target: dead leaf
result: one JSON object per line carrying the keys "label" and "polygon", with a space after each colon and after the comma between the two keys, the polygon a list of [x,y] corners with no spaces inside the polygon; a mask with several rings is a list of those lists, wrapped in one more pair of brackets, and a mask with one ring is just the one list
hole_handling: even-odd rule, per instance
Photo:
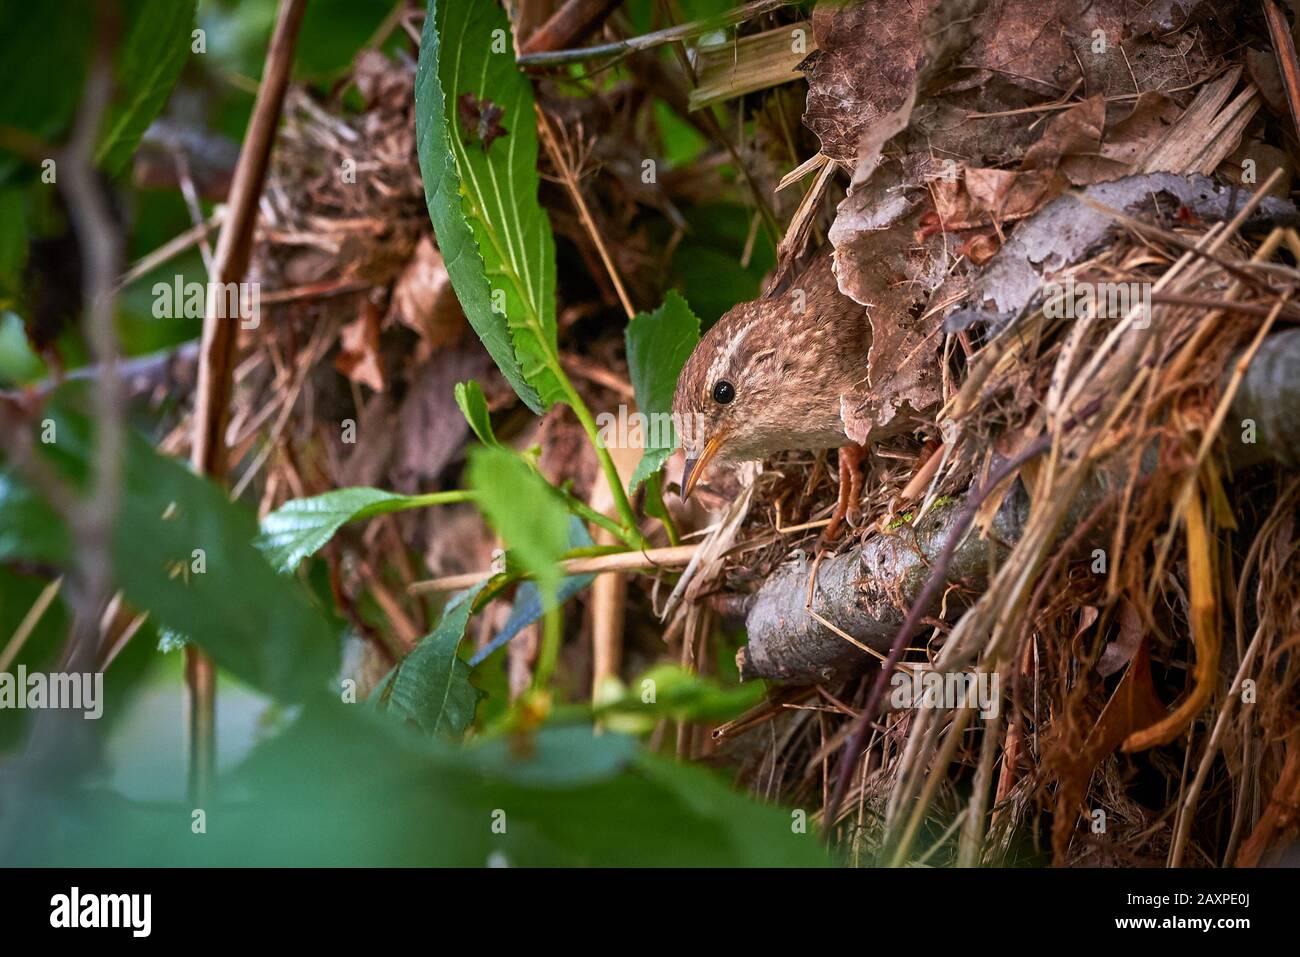
{"label": "dead leaf", "polygon": [[1145,629],[1141,616],[1131,602],[1125,600],[1122,604],[1118,620],[1118,633],[1115,639],[1108,643],[1104,649],[1096,667],[1098,674],[1104,678],[1116,673],[1132,660],[1145,633]]}
{"label": "dead leaf", "polygon": [[[836,250],[834,268],[840,291],[851,290],[851,298],[865,306],[872,329],[872,339],[863,387],[841,401],[841,416],[848,436],[855,442],[865,442],[868,436],[878,437],[907,409],[918,412],[932,407],[938,400],[941,381],[935,355],[942,342],[939,316],[925,316],[923,307],[930,292],[945,279],[947,259],[940,239],[918,246],[911,241],[915,228],[906,219],[895,228],[861,233]],[[920,211],[913,211],[911,222],[919,223]]]}
{"label": "dead leaf", "polygon": [[[883,143],[882,128],[895,126],[895,114],[913,98],[917,66],[921,51],[921,25],[926,15],[937,6],[938,1],[885,0],[877,4],[850,4],[821,0],[813,11],[812,26],[818,49],[803,62],[809,85],[803,123],[821,140],[821,152],[847,169],[857,168],[865,140]],[[862,69],[863,63],[871,63],[871,70]]]}
{"label": "dead leaf", "polygon": [[1270,52],[1251,49],[1246,52],[1246,67],[1249,77],[1259,90],[1270,110],[1276,115],[1285,117],[1290,114],[1281,78],[1274,55]]}
{"label": "dead leaf", "polygon": [[430,236],[425,234],[417,245],[411,259],[395,283],[389,309],[384,321],[396,320],[416,332],[421,337],[415,353],[415,363],[423,363],[435,349],[459,339],[465,327],[465,318],[453,291],[441,254],[435,247]]}
{"label": "dead leaf", "polygon": [[353,381],[366,386],[377,392],[382,392],[386,386],[380,355],[380,325],[381,315],[378,307],[368,297],[363,300],[360,315],[341,329],[339,339],[340,347],[335,359],[335,368]]}
{"label": "dead leaf", "polygon": [[1000,247],[1000,241],[994,229],[989,228],[984,230],[975,232],[967,236],[957,250],[958,255],[965,256],[974,266],[982,266],[994,256]]}
{"label": "dead leaf", "polygon": [[1011,222],[1033,215],[1067,186],[1054,172],[1041,170],[1017,171],[980,168],[965,169],[961,178],[952,182],[939,181],[935,184],[934,195],[940,226],[948,231],[958,231],[993,224]]}
{"label": "dead leaf", "polygon": [[1026,153],[1021,164],[1022,169],[1054,169],[1068,156],[1075,154],[1088,156],[1098,154],[1101,146],[1102,132],[1105,124],[1106,108],[1104,96],[1097,94],[1056,115],[1047,123],[1042,136]]}
{"label": "dead leaf", "polygon": [[1047,758],[1054,767],[1059,784],[1053,826],[1052,841],[1055,864],[1064,863],[1070,839],[1074,833],[1088,785],[1097,766],[1114,751],[1129,734],[1164,716],[1164,705],[1155,693],[1146,643],[1142,641],[1127,671],[1080,746],[1062,736],[1053,738]]}

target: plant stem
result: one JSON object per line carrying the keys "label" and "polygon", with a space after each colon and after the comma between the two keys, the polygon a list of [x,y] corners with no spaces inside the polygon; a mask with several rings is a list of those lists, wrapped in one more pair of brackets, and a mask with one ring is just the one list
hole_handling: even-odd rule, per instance
{"label": "plant stem", "polygon": [[646,543],[640,532],[635,515],[613,460],[600,438],[595,422],[589,410],[564,371],[557,362],[553,368],[566,392],[568,401],[588,437],[600,463],[624,527],[624,531],[632,536],[631,544],[644,547]]}
{"label": "plant stem", "polygon": [[446,491],[411,496],[410,502],[402,509],[442,505],[473,501],[476,496],[471,490],[450,490]]}
{"label": "plant stem", "polygon": [[[681,541],[679,533],[662,497],[662,485],[656,475],[652,480],[646,483],[646,495],[652,499],[656,509],[653,514],[662,524],[669,540],[669,545],[674,547],[680,545]],[[645,511],[650,512],[649,506]]]}
{"label": "plant stem", "polygon": [[556,665],[561,638],[561,609],[553,594],[542,595],[542,599],[547,609],[544,614],[543,623],[542,641],[534,671],[533,686],[534,690],[543,690],[547,685]]}
{"label": "plant stem", "polygon": [[609,517],[594,509],[571,492],[564,490],[566,500],[571,510],[581,518],[606,530],[615,536],[626,545],[633,548],[637,547],[640,543],[633,534]]}

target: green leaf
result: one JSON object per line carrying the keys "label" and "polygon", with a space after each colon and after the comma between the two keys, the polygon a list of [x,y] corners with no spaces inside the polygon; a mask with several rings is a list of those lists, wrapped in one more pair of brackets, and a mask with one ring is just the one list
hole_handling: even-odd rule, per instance
{"label": "green leaf", "polygon": [[632,494],[646,478],[658,472],[676,445],[677,439],[671,420],[673,393],[681,370],[700,338],[700,323],[686,302],[675,291],[669,291],[662,306],[653,312],[639,314],[629,322],[625,333],[629,369],[638,407],[650,428],[643,436],[645,450],[628,485]]}
{"label": "green leaf", "polygon": [[0,472],[0,561],[23,561],[35,563],[66,563],[72,554],[71,544],[66,527],[56,512],[29,488],[9,472]]}
{"label": "green leaf", "polygon": [[[65,137],[84,93],[86,74],[94,49],[98,7],[83,0],[62,0],[58,3],[0,4],[0,62],[5,63],[6,81],[0,92],[0,125],[19,128],[56,147]],[[122,38],[114,53],[114,98],[100,131],[95,160],[111,176],[124,169],[149,124],[159,115],[189,55],[196,0],[125,0],[117,5],[122,13]],[[0,182],[7,178],[19,164],[14,157],[0,153]]]}
{"label": "green leaf", "polygon": [[595,714],[613,729],[631,732],[649,730],[660,717],[670,717],[680,720],[728,720],[755,706],[764,697],[765,689],[762,683],[756,682],[726,687],[677,665],[664,664],[650,669],[620,694],[602,693],[609,696],[595,708]]}
{"label": "green leaf", "polygon": [[21,190],[13,187],[0,188],[0,307],[5,299],[16,297],[20,288],[21,274],[27,258],[28,246],[28,228],[24,198]]}
{"label": "green leaf", "polygon": [[[70,0],[58,3],[0,3],[0,63],[4,63],[4,82],[0,87],[0,125],[26,131],[46,142],[57,143],[70,125],[82,95],[88,61],[93,44],[94,6],[85,0]],[[16,155],[0,150],[0,182],[7,180],[22,163]]]}
{"label": "green leaf", "polygon": [[521,785],[543,788],[564,788],[606,780],[636,759],[638,748],[636,739],[622,734],[595,735],[590,725],[556,725],[545,728],[530,741],[525,755],[521,755],[517,740],[499,737],[478,743],[465,751],[465,759],[479,772]]}
{"label": "green leaf", "polygon": [[[538,188],[536,119],[531,83],[515,66],[509,19],[497,3],[460,0],[430,0],[424,24],[415,88],[418,154],[430,217],[451,281],[466,315],[511,386],[535,413],[567,397],[556,346],[554,241],[548,219],[537,199]],[[495,115],[495,120],[476,123],[474,117]]]}
{"label": "green leaf", "polygon": [[105,119],[96,154],[96,163],[111,176],[120,172],[131,158],[148,126],[161,112],[190,53],[196,4],[195,0],[132,0],[127,4],[129,27],[115,60],[115,85],[118,96]]}
{"label": "green leaf", "polygon": [[[536,582],[524,581],[516,589],[514,602],[508,619],[497,634],[479,648],[469,660],[470,667],[474,668],[511,640],[530,624],[542,617],[546,607]],[[592,574],[566,576],[560,583],[555,594],[555,602],[562,604],[586,588],[596,577]],[[576,516],[570,516],[569,550],[593,546],[593,541],[585,523]]]}
{"label": "green leaf", "polygon": [[[27,803],[20,818],[29,839],[17,844],[12,863],[53,865],[219,865],[484,866],[494,857],[518,866],[824,866],[829,861],[813,828],[797,834],[791,809],[762,804],[738,792],[717,774],[642,752],[628,736],[579,725],[544,727],[532,734],[496,739],[463,749],[415,732],[321,693],[305,703],[288,726],[262,743],[224,783],[223,792],[241,796],[223,811],[222,840],[195,842],[189,830],[192,807],[178,801],[137,804],[93,786],[69,788],[65,800]],[[500,820],[503,808],[509,817],[506,829],[484,826]]]}
{"label": "green leaf", "polygon": [[673,285],[681,290],[706,329],[736,304],[752,300],[759,296],[764,278],[775,264],[775,250],[765,230],[758,227],[748,259],[744,252],[749,245],[754,216],[753,210],[734,204],[719,203],[687,208],[684,213],[689,227],[684,237],[675,247],[670,266]]}
{"label": "green leaf", "polygon": [[456,384],[454,392],[456,402],[474,433],[484,445],[500,447],[494,434],[487,404],[481,387],[477,381],[470,381]]}
{"label": "green leaf", "polygon": [[[295,580],[276,575],[252,543],[257,528],[252,513],[230,502],[225,490],[193,473],[182,463],[160,456],[141,434],[130,432],[123,457],[124,483],[111,543],[114,582],[135,609],[149,612],[158,624],[185,635],[237,678],[284,701],[298,701],[312,690],[325,687],[337,667],[338,635]],[[55,443],[37,446],[69,481],[84,486],[94,448],[91,421],[67,396],[76,390],[60,390],[43,411],[55,424]]]}
{"label": "green leaf", "polygon": [[426,732],[461,737],[473,721],[476,706],[482,694],[470,684],[470,668],[457,654],[476,597],[483,588],[481,584],[458,594],[448,604],[434,630],[422,639],[397,666],[386,699],[386,710],[411,721]]}
{"label": "green leaf", "polygon": [[562,575],[558,562],[569,544],[569,518],[563,497],[522,459],[500,448],[478,447],[471,450],[468,471],[468,483],[476,495],[479,508],[504,540],[511,554],[524,569],[535,576],[548,607],[556,594]]}
{"label": "green leaf", "polygon": [[795,814],[788,809],[762,805],[742,794],[712,772],[642,751],[636,767],[645,780],[645,787],[662,789],[662,800],[675,804],[682,820],[692,822],[696,828],[722,845],[712,852],[704,845],[687,851],[697,863],[716,861],[715,866],[752,867],[825,867],[829,862],[814,828],[807,823],[801,831],[794,828]]}
{"label": "green leaf", "polygon": [[325,545],[344,524],[389,513],[446,503],[467,498],[464,493],[455,492],[408,496],[368,487],[350,487],[308,498],[291,500],[264,518],[256,544],[278,571],[292,571],[301,559],[316,552]]}

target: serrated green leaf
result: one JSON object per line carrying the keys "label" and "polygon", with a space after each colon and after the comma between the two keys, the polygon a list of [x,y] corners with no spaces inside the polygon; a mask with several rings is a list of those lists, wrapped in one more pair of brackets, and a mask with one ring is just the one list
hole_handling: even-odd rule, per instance
{"label": "serrated green leaf", "polygon": [[388,712],[413,722],[425,732],[461,737],[473,721],[475,709],[483,694],[470,684],[470,668],[457,654],[476,596],[483,588],[481,584],[458,594],[448,604],[434,630],[422,639],[397,666],[385,700]]}
{"label": "serrated green leaf", "polygon": [[95,162],[111,176],[120,172],[131,158],[148,126],[161,112],[190,53],[196,5],[195,0],[132,0],[127,5],[129,25],[121,47],[115,58],[115,86],[117,95],[102,126]]}
{"label": "serrated green leaf", "polygon": [[301,559],[314,553],[324,546],[344,524],[389,513],[441,504],[462,496],[457,493],[433,493],[426,495],[408,496],[368,487],[350,487],[308,498],[291,500],[263,519],[260,534],[255,543],[277,570],[282,572],[293,570]]}
{"label": "serrated green leaf", "polygon": [[475,494],[477,505],[504,540],[512,557],[536,578],[547,605],[554,600],[562,575],[557,561],[569,546],[569,518],[564,499],[541,476],[519,457],[499,448],[478,447],[471,450],[468,472],[468,483]]}
{"label": "serrated green leaf", "polygon": [[[448,273],[466,315],[511,386],[536,413],[566,398],[556,345],[554,241],[546,214],[538,202],[537,133],[531,82],[515,66],[509,19],[496,3],[461,0],[430,0],[424,25],[416,81],[417,146],[429,212]],[[464,118],[466,113],[501,110],[486,138]]]}
{"label": "serrated green leaf", "polygon": [[658,472],[675,447],[677,438],[670,419],[673,393],[681,370],[700,338],[700,322],[688,305],[675,291],[669,291],[663,304],[653,312],[639,314],[629,322],[625,335],[630,377],[634,388],[638,409],[652,427],[643,431],[644,451],[629,483],[629,490],[632,494],[649,476]]}
{"label": "serrated green leaf", "polygon": [[456,402],[474,433],[485,446],[500,446],[494,434],[487,403],[478,381],[471,381],[456,384],[454,394]]}

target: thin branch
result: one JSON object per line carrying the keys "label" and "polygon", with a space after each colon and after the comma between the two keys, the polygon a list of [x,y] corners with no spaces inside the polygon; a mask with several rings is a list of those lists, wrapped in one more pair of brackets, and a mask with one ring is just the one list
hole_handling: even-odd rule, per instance
{"label": "thin branch", "polygon": [[736,7],[715,16],[681,24],[639,36],[579,49],[542,51],[524,53],[517,58],[517,63],[524,67],[545,67],[566,65],[609,56],[624,55],[687,39],[724,27],[734,25],[791,4],[796,0],[755,0],[753,2]]}
{"label": "thin branch", "polygon": [[116,302],[115,281],[120,268],[121,240],[94,164],[96,144],[113,90],[112,53],[119,30],[112,9],[103,7],[100,16],[101,41],[97,46],[80,110],[69,143],[56,162],[57,177],[67,200],[68,214],[82,252],[85,306],[84,333],[92,358],[100,366],[95,388],[96,433],[92,490],[74,516],[80,561],[80,580],[76,582],[77,607],[74,618],[72,642],[64,659],[70,671],[90,670],[98,628],[99,610],[107,599],[112,575],[111,538],[121,490],[121,455],[124,439],[123,390],[118,368],[119,346],[114,325]]}
{"label": "thin branch", "polygon": [[522,47],[521,52],[524,56],[554,51],[578,40],[599,26],[622,0],[568,0],[535,30]]}
{"label": "thin branch", "polygon": [[[232,180],[228,210],[216,247],[200,349],[198,386],[191,459],[196,472],[223,480],[226,467],[223,435],[227,418],[239,316],[224,317],[223,289],[243,280],[250,259],[253,235],[271,149],[289,80],[296,38],[306,9],[306,0],[282,0],[253,110]],[[210,794],[215,774],[215,668],[196,647],[187,646],[186,679],[190,694],[190,749],[189,782],[192,799],[200,806]]]}
{"label": "thin branch", "polygon": [[637,314],[631,302],[602,235],[593,218],[578,183],[578,173],[574,165],[562,150],[559,141],[548,116],[538,104],[536,108],[542,142],[565,187],[577,211],[581,222],[595,246],[629,320]]}
{"label": "thin branch", "polygon": [[1293,132],[1300,136],[1300,64],[1297,60],[1297,54],[1292,34],[1284,15],[1275,0],[1264,0],[1263,9],[1294,127]]}
{"label": "thin branch", "polygon": [[[559,562],[564,575],[593,574],[630,571],[666,570],[685,567],[700,547],[699,545],[682,545],[567,559]],[[412,594],[455,591],[475,585],[492,577],[492,569],[414,582],[407,589]]]}

